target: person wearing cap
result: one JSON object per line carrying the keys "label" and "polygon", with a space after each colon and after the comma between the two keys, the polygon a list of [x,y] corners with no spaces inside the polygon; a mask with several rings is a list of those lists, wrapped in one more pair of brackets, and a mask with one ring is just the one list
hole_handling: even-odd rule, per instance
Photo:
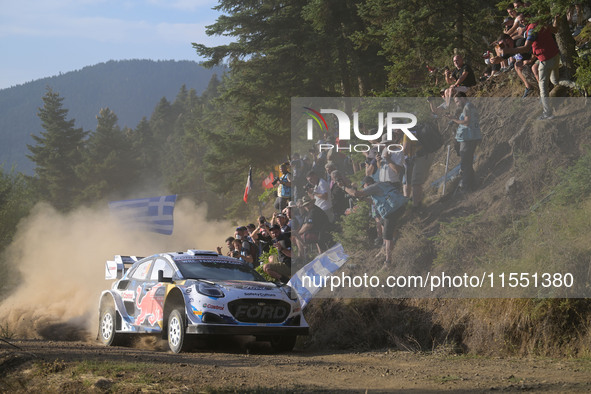
{"label": "person wearing cap", "polygon": [[[397,194],[401,205],[398,208],[381,218],[383,227],[382,235],[384,242],[383,249],[384,247],[385,261],[384,263],[387,267],[391,262],[391,256],[395,238],[397,234],[396,228],[396,224],[404,212],[404,199],[401,194]],[[350,195],[359,198],[363,198],[370,197],[375,205],[381,201],[379,197],[383,197],[387,194],[386,190],[393,190],[392,186],[384,182],[375,182],[373,178],[367,176],[363,178],[363,190],[356,190],[342,183],[338,185]]]}
{"label": "person wearing cap", "polygon": [[293,234],[298,248],[298,256],[303,258],[306,247],[313,244],[318,244],[318,253],[321,253],[326,245],[322,245],[322,237],[323,233],[328,227],[330,223],[328,217],[324,211],[315,204],[313,199],[308,196],[304,196],[301,201],[301,206],[303,217],[302,225],[298,232]]}
{"label": "person wearing cap", "polygon": [[270,259],[269,262],[263,265],[263,271],[272,277],[284,283],[288,282],[291,276],[291,259],[292,255],[291,244],[291,233],[282,233],[280,225],[273,225],[270,229],[273,245],[278,250],[278,262],[272,261],[274,259]]}

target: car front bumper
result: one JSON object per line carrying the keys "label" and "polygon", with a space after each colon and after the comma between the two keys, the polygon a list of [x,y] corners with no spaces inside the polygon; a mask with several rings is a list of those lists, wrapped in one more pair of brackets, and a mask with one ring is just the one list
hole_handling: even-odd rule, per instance
{"label": "car front bumper", "polygon": [[288,335],[309,335],[309,327],[291,326],[261,326],[213,324],[198,324],[196,325],[188,325],[186,332],[189,334],[216,335]]}

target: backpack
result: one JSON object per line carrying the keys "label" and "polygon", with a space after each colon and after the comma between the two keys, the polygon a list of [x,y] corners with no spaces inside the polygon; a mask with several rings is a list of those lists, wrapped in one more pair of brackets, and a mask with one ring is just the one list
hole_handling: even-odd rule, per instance
{"label": "backpack", "polygon": [[433,123],[430,122],[420,125],[416,133],[417,138],[423,148],[422,151],[429,153],[434,153],[442,147],[444,143],[443,138],[438,129],[438,126]]}
{"label": "backpack", "polygon": [[383,195],[379,196],[375,195],[371,195],[372,200],[373,200],[376,212],[378,213],[380,217],[385,218],[390,214],[405,206],[408,200],[408,199],[398,192],[396,188],[390,184],[386,182],[379,182],[378,187],[383,191]]}

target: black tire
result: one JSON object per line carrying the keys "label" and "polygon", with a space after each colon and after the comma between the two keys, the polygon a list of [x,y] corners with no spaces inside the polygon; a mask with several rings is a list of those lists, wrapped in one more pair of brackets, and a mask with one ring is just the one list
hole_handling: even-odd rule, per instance
{"label": "black tire", "polygon": [[115,308],[112,302],[102,303],[101,305],[99,321],[99,340],[106,346],[115,346],[125,344],[124,335],[116,332],[116,313]]}
{"label": "black tire", "polygon": [[186,333],[187,323],[184,310],[176,308],[178,309],[173,309],[168,318],[167,335],[169,347],[173,353],[178,353],[187,351],[192,346]]}
{"label": "black tire", "polygon": [[294,347],[296,342],[297,336],[293,335],[287,335],[283,336],[275,336],[270,338],[270,344],[273,351],[278,352],[287,352],[292,351]]}

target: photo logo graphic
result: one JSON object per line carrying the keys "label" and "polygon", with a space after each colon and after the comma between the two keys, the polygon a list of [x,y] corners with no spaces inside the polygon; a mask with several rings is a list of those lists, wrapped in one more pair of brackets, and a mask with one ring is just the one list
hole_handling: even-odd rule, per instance
{"label": "photo logo graphic", "polygon": [[[351,140],[351,122],[353,125],[353,132],[356,138],[365,141],[379,140],[382,136],[385,128],[388,140],[392,140],[394,130],[401,130],[410,140],[417,141],[417,137],[409,130],[417,125],[417,119],[414,114],[402,112],[388,112],[385,117],[383,112],[378,113],[378,127],[376,132],[372,134],[364,134],[359,131],[359,112],[353,112],[353,123],[344,111],[333,109],[320,109],[320,112],[308,107],[303,108],[307,110],[306,113],[312,118],[307,120],[307,140],[313,140],[314,121],[319,126],[321,131],[328,131],[327,123],[322,114],[330,114],[335,115],[338,123],[338,138],[340,141]],[[401,120],[410,120],[410,122],[400,123]]]}

